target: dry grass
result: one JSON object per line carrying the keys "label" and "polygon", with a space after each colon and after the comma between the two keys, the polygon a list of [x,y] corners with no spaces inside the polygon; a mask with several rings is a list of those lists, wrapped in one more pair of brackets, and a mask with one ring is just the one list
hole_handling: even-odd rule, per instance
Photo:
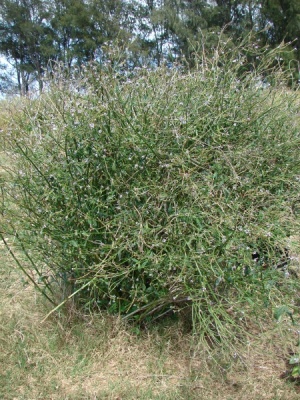
{"label": "dry grass", "polygon": [[10,113],[8,110],[9,104],[7,101],[1,100],[0,101],[0,135],[1,145],[1,149],[5,149],[6,147],[7,137],[5,133],[5,129],[6,129],[9,123],[9,117]]}
{"label": "dry grass", "polygon": [[254,327],[246,345],[241,348],[239,357],[219,358],[220,363],[218,367],[208,358],[204,350],[200,349],[191,353],[190,349],[191,337],[173,325],[138,334],[133,333],[131,328],[114,319],[99,315],[95,316],[79,316],[70,309],[62,315],[58,315],[42,324],[42,320],[47,311],[47,305],[43,304],[30,285],[24,283],[12,264],[6,251],[1,244],[0,253],[1,280],[0,285],[1,307],[0,311],[1,323],[0,339],[1,351],[0,398],[5,400],[22,399],[51,399],[55,400],[70,399],[226,399],[299,399],[298,387],[280,378],[286,367],[287,352],[296,340],[287,328],[283,336],[280,325],[275,328],[271,323],[266,323],[262,333],[258,334]]}

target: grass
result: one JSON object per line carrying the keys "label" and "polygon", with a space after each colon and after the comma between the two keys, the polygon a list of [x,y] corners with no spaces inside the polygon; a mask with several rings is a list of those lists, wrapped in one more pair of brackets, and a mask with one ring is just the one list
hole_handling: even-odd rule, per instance
{"label": "grass", "polygon": [[33,400],[42,399],[73,400],[120,399],[124,400],[213,399],[248,399],[298,399],[299,395],[298,387],[280,378],[286,367],[287,355],[295,340],[287,319],[286,324],[274,326],[273,321],[269,321],[259,330],[253,325],[248,340],[248,344],[241,349],[239,358],[223,359],[218,366],[209,359],[204,349],[198,348],[191,351],[191,336],[184,331],[183,327],[169,325],[153,327],[151,331],[132,332],[132,327],[122,324],[118,319],[102,315],[78,315],[72,308],[51,317],[46,322],[40,323],[50,308],[32,286],[26,283],[4,246],[0,244],[0,317],[1,321],[0,338],[0,361],[2,366],[0,376],[0,398],[4,400]]}
{"label": "grass", "polygon": [[[259,299],[255,290],[255,283],[260,284],[260,275],[253,275],[254,285],[242,272],[237,283],[242,283],[238,293],[243,297],[235,296],[237,285],[230,290],[222,292],[223,299],[220,303],[219,314],[214,311],[217,307],[208,307],[209,318],[204,318],[191,328],[189,318],[180,318],[176,321],[166,318],[148,325],[143,329],[110,315],[104,310],[90,313],[88,309],[75,307],[75,302],[69,301],[56,313],[52,314],[45,320],[52,307],[18,269],[5,246],[0,243],[0,316],[1,320],[0,339],[0,398],[5,400],[54,399],[60,400],[99,399],[123,400],[136,399],[148,400],[161,399],[195,400],[266,399],[299,399],[299,387],[297,383],[283,378],[288,367],[287,363],[291,353],[296,352],[297,326],[293,325],[287,313],[283,313],[275,324],[272,313],[284,304],[287,310],[294,310],[294,320],[298,323],[299,292],[298,285],[299,275],[297,270],[295,276],[284,279],[282,274],[269,274],[264,275],[265,297]],[[293,179],[298,170],[297,155],[292,141],[285,145],[284,136],[279,129],[291,127],[292,131],[287,132],[297,144],[298,136],[294,134],[296,121],[290,126],[287,115],[277,114],[277,110],[284,110],[285,99],[295,94],[286,92],[279,95],[273,92],[271,99],[262,91],[262,98],[254,89],[252,101],[246,98],[244,103],[253,119],[250,126],[241,113],[241,121],[261,146],[258,151],[248,137],[248,130],[244,138],[253,158],[246,163],[243,143],[237,144],[235,131],[230,139],[233,144],[219,154],[219,147],[213,147],[217,152],[215,156],[215,172],[209,176],[203,175],[194,164],[190,171],[189,160],[181,159],[184,174],[177,174],[177,163],[169,173],[168,179],[173,176],[175,188],[180,181],[183,187],[188,182],[183,198],[189,200],[189,194],[198,188],[193,186],[195,179],[206,178],[210,189],[215,191],[214,198],[218,195],[218,203],[224,208],[223,202],[228,200],[226,213],[218,211],[215,231],[207,231],[207,239],[211,233],[218,245],[216,249],[223,246],[223,228],[229,224],[229,228],[236,227],[235,218],[248,218],[252,226],[253,244],[265,244],[270,258],[278,254],[272,254],[272,249],[277,250],[265,234],[267,227],[263,218],[257,219],[256,210],[252,203],[259,206],[264,218],[277,219],[277,224],[273,231],[280,239],[277,243],[282,243],[287,232],[292,224],[288,197],[277,184],[277,173],[282,173],[282,180],[290,173],[290,185],[286,181],[281,184],[289,190],[295,185]],[[250,167],[253,166],[254,178],[261,179],[261,167],[274,180],[266,179],[260,183],[266,186],[271,182],[275,184],[270,189],[274,197],[255,192],[255,186],[246,189],[239,194],[244,198],[249,196],[249,207],[243,207],[241,215],[234,211],[234,199],[231,200],[232,190],[223,191],[222,174],[226,170],[228,182],[239,181],[239,176],[252,171]],[[60,99],[65,93],[52,98],[49,110],[47,102],[29,104],[25,108],[25,112],[32,120],[22,119],[23,133],[28,135],[24,142],[32,140],[32,131],[40,132],[33,115],[38,116],[41,123],[41,129],[48,129],[58,114],[56,106],[66,105]],[[15,162],[13,149],[10,149],[10,137],[7,133],[10,116],[3,102],[0,112],[0,136],[6,140],[0,154],[0,185],[5,184],[12,177],[9,173]],[[226,267],[226,257],[232,256],[232,267],[238,259],[240,265],[247,265],[248,259],[246,248],[240,247],[240,239],[249,241],[248,228],[244,233],[238,230],[234,231],[236,238],[228,248],[224,245],[224,253],[220,268]],[[238,341],[234,336],[232,330],[223,343],[216,347],[207,335],[202,337],[209,340],[194,340],[202,333],[211,331],[210,321],[217,323],[214,328],[226,334],[226,322],[231,318],[241,329],[237,329]],[[272,141],[274,137],[289,151],[295,162],[287,172],[284,158],[279,169],[274,168],[281,158],[280,151],[276,155],[277,159],[270,161],[262,150],[264,145],[269,154],[273,154]],[[98,103],[89,112],[82,98],[83,106],[70,96],[70,100],[86,118],[79,133],[89,135],[91,126],[90,117],[97,117]],[[168,140],[173,141],[172,133],[187,129],[179,123],[171,108],[165,125],[161,122]],[[29,260],[15,241],[17,236],[3,230],[6,240],[23,267],[27,268]],[[107,133],[107,142],[110,137],[108,133],[120,130],[120,142],[127,122],[121,126],[122,109],[117,102],[113,109],[117,114],[116,124],[108,125],[108,117],[103,113],[104,122],[111,131]],[[210,125],[204,118],[192,123],[186,134],[192,139],[197,141],[197,147],[203,140],[193,136],[196,127],[206,140],[206,133]],[[222,131],[227,132],[228,107],[222,108],[215,126],[220,135],[211,138],[215,140],[223,140]],[[174,218],[167,216],[167,204],[163,192],[158,204],[154,200],[153,207],[166,218],[170,228],[169,237],[171,237]],[[139,226],[134,223],[131,229],[137,229],[139,247],[134,250],[136,257],[142,257],[147,240],[147,231],[143,237]],[[155,136],[160,123],[160,115],[153,107],[146,116]],[[168,111],[170,90],[166,87],[163,93],[164,104],[156,96],[156,92],[150,88],[148,95],[158,106],[165,104]],[[7,202],[1,198],[0,217],[1,231],[7,221]],[[68,175],[64,178],[63,171],[58,164],[56,172],[61,183],[72,193]],[[221,272],[214,269],[217,254],[212,249],[213,259],[208,261],[207,278],[211,280],[211,274]],[[265,121],[265,132],[267,136],[255,137],[262,125],[263,118],[274,106],[273,117]],[[17,220],[17,203],[9,209],[16,219],[12,224],[17,227],[22,227],[22,216]],[[225,90],[221,95],[214,98],[214,108],[229,100]],[[45,171],[53,166],[44,157],[44,149],[40,147],[41,153],[33,155],[45,163]],[[234,90],[230,101],[236,120],[238,109]],[[52,154],[59,162],[61,153],[54,153],[52,144],[46,150],[46,154]],[[135,119],[139,114],[139,100],[130,111]],[[200,193],[191,204],[195,209],[204,195]],[[134,208],[138,214],[142,212],[144,204],[137,202]],[[271,199],[275,199],[279,202],[268,208],[262,207]],[[80,158],[78,164],[72,173],[86,167]],[[63,246],[68,240],[74,244],[74,238],[65,237],[60,239]],[[165,260],[165,254],[157,250],[155,256]],[[218,284],[210,288],[212,297],[218,290]],[[261,117],[261,124],[256,124],[255,115],[256,111]],[[129,152],[136,142],[124,143]],[[154,238],[163,249],[161,237],[157,234]],[[188,102],[196,108],[189,118],[197,114],[196,103]],[[209,215],[215,216],[208,206],[204,211]],[[224,215],[232,217],[232,225],[225,219]],[[253,112],[253,100],[257,95],[256,108]],[[56,129],[50,139],[56,140],[57,124]],[[130,226],[123,225],[125,232],[130,232]],[[190,228],[195,228],[192,214]],[[88,258],[90,248],[83,248]],[[267,105],[266,114],[259,108]],[[201,156],[212,156],[204,150]],[[176,251],[170,255],[177,261]],[[29,114],[37,107],[38,114]],[[64,108],[64,117],[71,117]],[[137,183],[144,184],[144,175]],[[295,236],[297,223],[291,231]],[[153,172],[156,173],[156,165],[153,160]],[[15,104],[15,109],[22,109],[21,105]],[[196,162],[198,155],[194,154],[192,160]],[[68,134],[72,135],[73,129],[71,125]],[[55,216],[55,208],[60,204],[59,199],[53,210]],[[207,204],[213,199],[207,195]],[[115,173],[115,167],[113,163],[111,173]],[[106,144],[107,159],[110,153]],[[260,222],[262,229],[255,230]],[[263,301],[268,303],[268,307],[263,307]],[[116,98],[112,96],[109,101],[114,102]],[[296,197],[296,189],[290,193]],[[83,236],[84,245],[89,242]],[[218,190],[212,185],[220,184]],[[153,200],[159,192],[154,191]],[[73,250],[72,257],[79,250]],[[174,97],[178,89],[174,87]],[[26,164],[31,174],[32,168]],[[50,192],[49,196],[53,195],[55,190]],[[295,245],[295,257],[298,251]],[[169,266],[165,266],[167,275]],[[127,240],[127,235],[120,238]],[[18,143],[22,144],[23,136]],[[194,308],[193,312],[202,309]],[[161,156],[164,148],[160,148]],[[128,207],[128,215],[132,210]],[[47,254],[51,256],[51,248]],[[235,346],[231,346],[231,338]],[[205,238],[199,235],[199,240]],[[64,249],[60,249],[63,256]],[[191,180],[190,173],[194,174]],[[207,324],[204,328],[201,323]],[[195,99],[199,97],[196,92]]]}
{"label": "grass", "polygon": [[266,322],[262,333],[255,335],[255,326],[249,339],[248,345],[240,349],[240,358],[225,361],[218,366],[210,361],[203,349],[199,348],[191,353],[190,336],[173,326],[161,327],[137,334],[114,318],[101,315],[88,316],[78,315],[72,310],[54,317],[40,324],[48,308],[30,285],[25,285],[5,249],[1,245],[0,252],[1,279],[0,286],[1,303],[0,358],[1,363],[0,386],[0,398],[4,400],[55,399],[59,400],[100,399],[142,399],[146,400],[155,399],[218,399],[271,399],[299,399],[298,387],[280,378],[286,367],[285,363],[288,351],[295,341],[293,335],[288,329],[288,325],[279,325],[274,329],[272,321]]}
{"label": "grass", "polygon": [[35,400],[40,399],[75,400],[118,399],[127,400],[210,399],[223,400],[237,399],[241,400],[258,399],[299,399],[299,387],[281,378],[285,370],[289,351],[293,348],[296,339],[289,320],[284,321],[274,327],[274,322],[267,318],[262,326],[258,326],[255,320],[248,321],[248,336],[244,346],[239,349],[239,356],[219,355],[218,365],[213,362],[203,347],[191,349],[191,335],[184,331],[184,327],[168,323],[155,326],[150,330],[134,332],[132,326],[125,325],[116,318],[105,315],[83,315],[70,308],[52,316],[46,322],[40,323],[49,310],[49,306],[30,284],[26,283],[2,243],[0,249],[0,316],[1,320],[0,339],[0,361],[2,366],[0,376],[0,398],[4,400]]}

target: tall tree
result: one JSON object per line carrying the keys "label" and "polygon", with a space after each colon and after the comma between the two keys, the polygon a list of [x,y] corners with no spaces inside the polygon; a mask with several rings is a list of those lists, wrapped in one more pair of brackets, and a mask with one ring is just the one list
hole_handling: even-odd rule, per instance
{"label": "tall tree", "polygon": [[88,35],[93,29],[87,5],[83,0],[52,0],[52,14],[50,24],[52,32],[53,44],[55,51],[54,60],[61,62],[68,68],[71,68],[74,61],[83,60],[90,57],[94,49],[92,41],[88,40]]}
{"label": "tall tree", "polygon": [[30,83],[34,80],[38,81],[40,92],[43,88],[43,77],[49,66],[49,61],[55,61],[63,64],[65,68],[69,69],[74,65],[81,65],[94,59],[95,55],[104,43],[118,37],[128,40],[130,35],[124,21],[126,1],[120,0],[3,0],[0,6],[0,52],[15,67],[20,94],[24,95],[28,92]]}
{"label": "tall tree", "polygon": [[226,26],[229,33],[236,39],[242,37],[250,31],[258,29],[257,23],[257,19],[259,15],[261,6],[261,0],[216,0],[215,3],[216,6],[212,13],[212,21],[218,26],[222,28]]}
{"label": "tall tree", "polygon": [[183,56],[189,60],[192,52],[194,51],[198,41],[202,39],[203,32],[208,26],[207,20],[208,12],[212,7],[207,1],[199,0],[146,0],[143,4],[140,20],[141,20],[137,34],[141,40],[143,49],[148,49],[149,53],[156,65],[160,65],[163,58],[170,57],[177,59]]}
{"label": "tall tree", "polygon": [[[295,44],[296,48],[300,50],[300,0],[263,0],[262,3],[261,14],[263,27],[268,27],[266,38],[271,44],[275,45],[279,43],[283,40],[292,41],[296,39]],[[299,61],[300,59],[300,53],[299,55]]]}
{"label": "tall tree", "polygon": [[31,79],[35,78],[39,81],[40,90],[42,90],[42,80],[43,70],[49,57],[48,50],[49,52],[48,39],[48,29],[45,23],[48,13],[48,3],[44,0],[3,0],[0,6],[0,53],[4,54],[9,62],[16,68],[17,78],[20,93],[24,95],[28,92],[29,84]]}
{"label": "tall tree", "polygon": [[92,60],[106,60],[113,55],[111,51],[115,41],[120,42],[128,49],[132,59],[126,64],[129,68],[134,65],[146,62],[152,65],[160,65],[163,59],[170,58],[177,61],[183,57],[193,66],[193,53],[201,50],[202,42],[208,43],[207,49],[213,49],[219,39],[217,34],[225,25],[228,36],[237,41],[252,30],[257,31],[262,30],[260,36],[263,42],[275,47],[283,40],[295,40],[296,56],[300,65],[300,39],[295,39],[300,37],[300,0],[294,0],[121,0],[2,0],[0,4],[0,51],[15,68],[20,93],[27,94],[30,82],[38,81],[40,92],[43,88],[43,76],[51,64],[49,60],[62,63],[68,71],[75,65],[80,66]]}
{"label": "tall tree", "polygon": [[1,95],[6,94],[16,94],[18,90],[17,86],[16,88],[16,83],[13,78],[13,74],[11,70],[4,63],[0,63],[0,93]]}
{"label": "tall tree", "polygon": [[291,68],[294,72],[294,79],[300,83],[300,0],[261,0],[262,6],[260,16],[260,25],[263,30],[261,34],[263,41],[272,47],[276,47],[283,41],[292,43],[290,48],[295,50],[292,52],[286,52],[282,54],[282,61],[283,67]]}

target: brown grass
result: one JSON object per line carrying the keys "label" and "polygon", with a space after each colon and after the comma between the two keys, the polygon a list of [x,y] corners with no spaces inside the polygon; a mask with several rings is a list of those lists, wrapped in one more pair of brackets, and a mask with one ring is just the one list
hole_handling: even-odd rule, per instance
{"label": "brown grass", "polygon": [[280,377],[285,372],[288,352],[295,342],[292,332],[280,325],[274,327],[271,321],[264,324],[261,334],[254,324],[248,339],[248,343],[240,348],[239,355],[224,356],[218,355],[219,366],[211,360],[203,348],[191,350],[191,337],[178,326],[171,325],[137,333],[132,332],[132,327],[123,325],[118,319],[102,315],[90,316],[78,315],[71,309],[60,315],[53,316],[44,323],[41,322],[49,308],[31,286],[22,281],[23,277],[16,271],[3,245],[0,246],[0,266],[1,270],[0,291],[1,301],[0,316],[1,320],[0,343],[1,349],[0,398],[5,400],[22,399],[126,399],[241,399],[299,399],[298,387]]}

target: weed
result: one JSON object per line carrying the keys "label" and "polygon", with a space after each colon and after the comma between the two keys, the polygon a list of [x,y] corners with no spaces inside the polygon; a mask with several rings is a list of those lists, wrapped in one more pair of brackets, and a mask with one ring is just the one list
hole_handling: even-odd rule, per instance
{"label": "weed", "polygon": [[[195,71],[186,71],[183,66],[171,70],[166,67],[150,70],[136,70],[128,80],[121,73],[103,71],[96,65],[88,66],[76,81],[64,82],[64,89],[55,86],[39,99],[24,103],[23,109],[15,116],[9,131],[11,163],[10,178],[4,186],[4,202],[5,222],[2,237],[11,236],[27,258],[27,265],[18,264],[38,289],[59,308],[63,303],[72,302],[84,310],[104,310],[144,324],[168,316],[186,315],[197,340],[206,342],[211,349],[218,345],[232,349],[244,338],[244,329],[250,316],[256,315],[276,301],[285,282],[283,274],[275,268],[281,263],[286,238],[297,231],[300,223],[291,211],[299,195],[299,129],[290,117],[296,113],[295,103],[296,93],[287,93],[284,88],[285,76],[274,65],[275,51],[260,50],[261,62],[257,70],[249,63],[250,46],[227,49],[227,44],[217,48],[211,59],[202,59]],[[262,78],[272,83],[263,89],[258,83]],[[257,263],[251,255],[256,252],[263,255]]]}

